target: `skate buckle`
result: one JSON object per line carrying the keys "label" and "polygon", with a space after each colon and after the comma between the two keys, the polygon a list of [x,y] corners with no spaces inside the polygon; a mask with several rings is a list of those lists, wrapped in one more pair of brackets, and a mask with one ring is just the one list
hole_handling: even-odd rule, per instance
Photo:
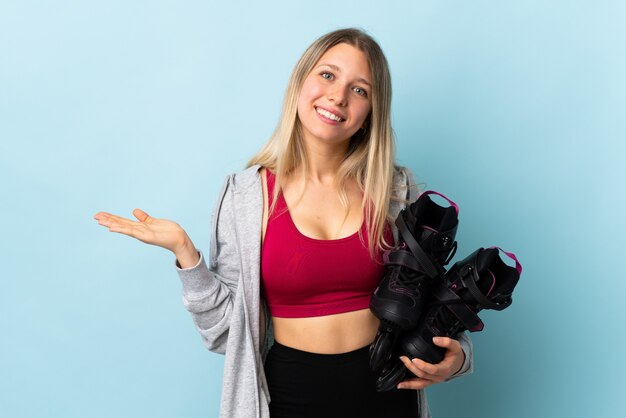
{"label": "skate buckle", "polygon": [[459,275],[461,278],[465,278],[472,275],[473,273],[473,267],[469,264],[467,264],[463,266],[462,267],[459,271]]}

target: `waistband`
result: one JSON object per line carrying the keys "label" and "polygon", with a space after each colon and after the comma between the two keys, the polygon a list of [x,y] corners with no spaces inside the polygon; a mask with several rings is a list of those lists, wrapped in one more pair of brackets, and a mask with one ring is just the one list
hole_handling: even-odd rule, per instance
{"label": "waistband", "polygon": [[356,361],[364,361],[369,362],[369,345],[363,347],[349,352],[334,354],[326,354],[309,352],[286,346],[274,341],[274,345],[270,348],[269,356],[275,356],[283,360],[290,360],[300,362],[305,362],[309,364],[313,364],[322,365],[346,363]]}

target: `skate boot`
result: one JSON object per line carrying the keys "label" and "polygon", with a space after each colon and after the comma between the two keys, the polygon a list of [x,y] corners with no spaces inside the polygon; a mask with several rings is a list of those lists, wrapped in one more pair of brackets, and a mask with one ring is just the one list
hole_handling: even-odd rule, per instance
{"label": "skate boot", "polygon": [[[443,267],[452,257],[456,248],[455,236],[458,224],[458,206],[441,194],[428,190],[406,209],[402,211],[396,219],[399,235],[399,246],[385,253],[383,257],[386,269],[385,273],[370,302],[370,308],[380,321],[380,326],[376,337],[370,348],[370,365],[373,371],[379,372],[389,358],[401,332],[416,327],[432,283],[442,281],[444,272]],[[443,207],[432,201],[430,196],[434,194],[439,195],[449,202],[451,206]]]}
{"label": "skate boot", "polygon": [[[483,323],[476,314],[483,309],[502,310],[510,306],[512,300],[511,296],[522,272],[522,267],[514,254],[502,252],[515,261],[516,267],[507,266],[499,256],[499,248],[492,247],[487,249],[479,249],[463,260],[454,264],[446,274],[444,283],[435,287],[432,292],[433,299],[429,304],[417,327],[401,336],[396,355],[405,355],[411,359],[419,358],[432,364],[437,364],[444,358],[445,348],[436,346],[432,341],[433,336],[444,336],[453,338],[461,331],[477,332],[483,330]],[[387,365],[377,381],[377,390],[383,391],[395,388],[400,381],[404,380],[407,370],[402,361],[396,360]]]}

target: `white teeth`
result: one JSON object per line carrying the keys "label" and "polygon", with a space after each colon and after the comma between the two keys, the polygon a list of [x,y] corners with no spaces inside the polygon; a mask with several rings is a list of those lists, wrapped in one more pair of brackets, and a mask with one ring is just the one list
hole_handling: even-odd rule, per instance
{"label": "white teeth", "polygon": [[317,113],[329,119],[341,122],[343,119],[337,116],[332,113],[320,108],[316,108]]}

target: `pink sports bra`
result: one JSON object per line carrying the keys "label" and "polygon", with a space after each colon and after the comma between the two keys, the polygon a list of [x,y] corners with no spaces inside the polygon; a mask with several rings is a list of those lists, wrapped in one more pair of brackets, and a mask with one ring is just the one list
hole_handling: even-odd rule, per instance
{"label": "pink sports bra", "polygon": [[[367,245],[367,230],[364,222],[360,229],[365,245],[361,242],[358,231],[348,237],[332,240],[323,240],[307,237],[298,230],[291,217],[282,193],[278,197],[276,208],[269,218],[262,247],[261,264],[262,292],[267,302],[272,316],[287,318],[311,317],[342,313],[368,308],[372,295],[384,273],[381,254],[377,254],[376,261],[371,259]],[[270,207],[276,177],[267,169],[267,185]],[[385,232],[390,235],[391,231],[387,228]]]}

